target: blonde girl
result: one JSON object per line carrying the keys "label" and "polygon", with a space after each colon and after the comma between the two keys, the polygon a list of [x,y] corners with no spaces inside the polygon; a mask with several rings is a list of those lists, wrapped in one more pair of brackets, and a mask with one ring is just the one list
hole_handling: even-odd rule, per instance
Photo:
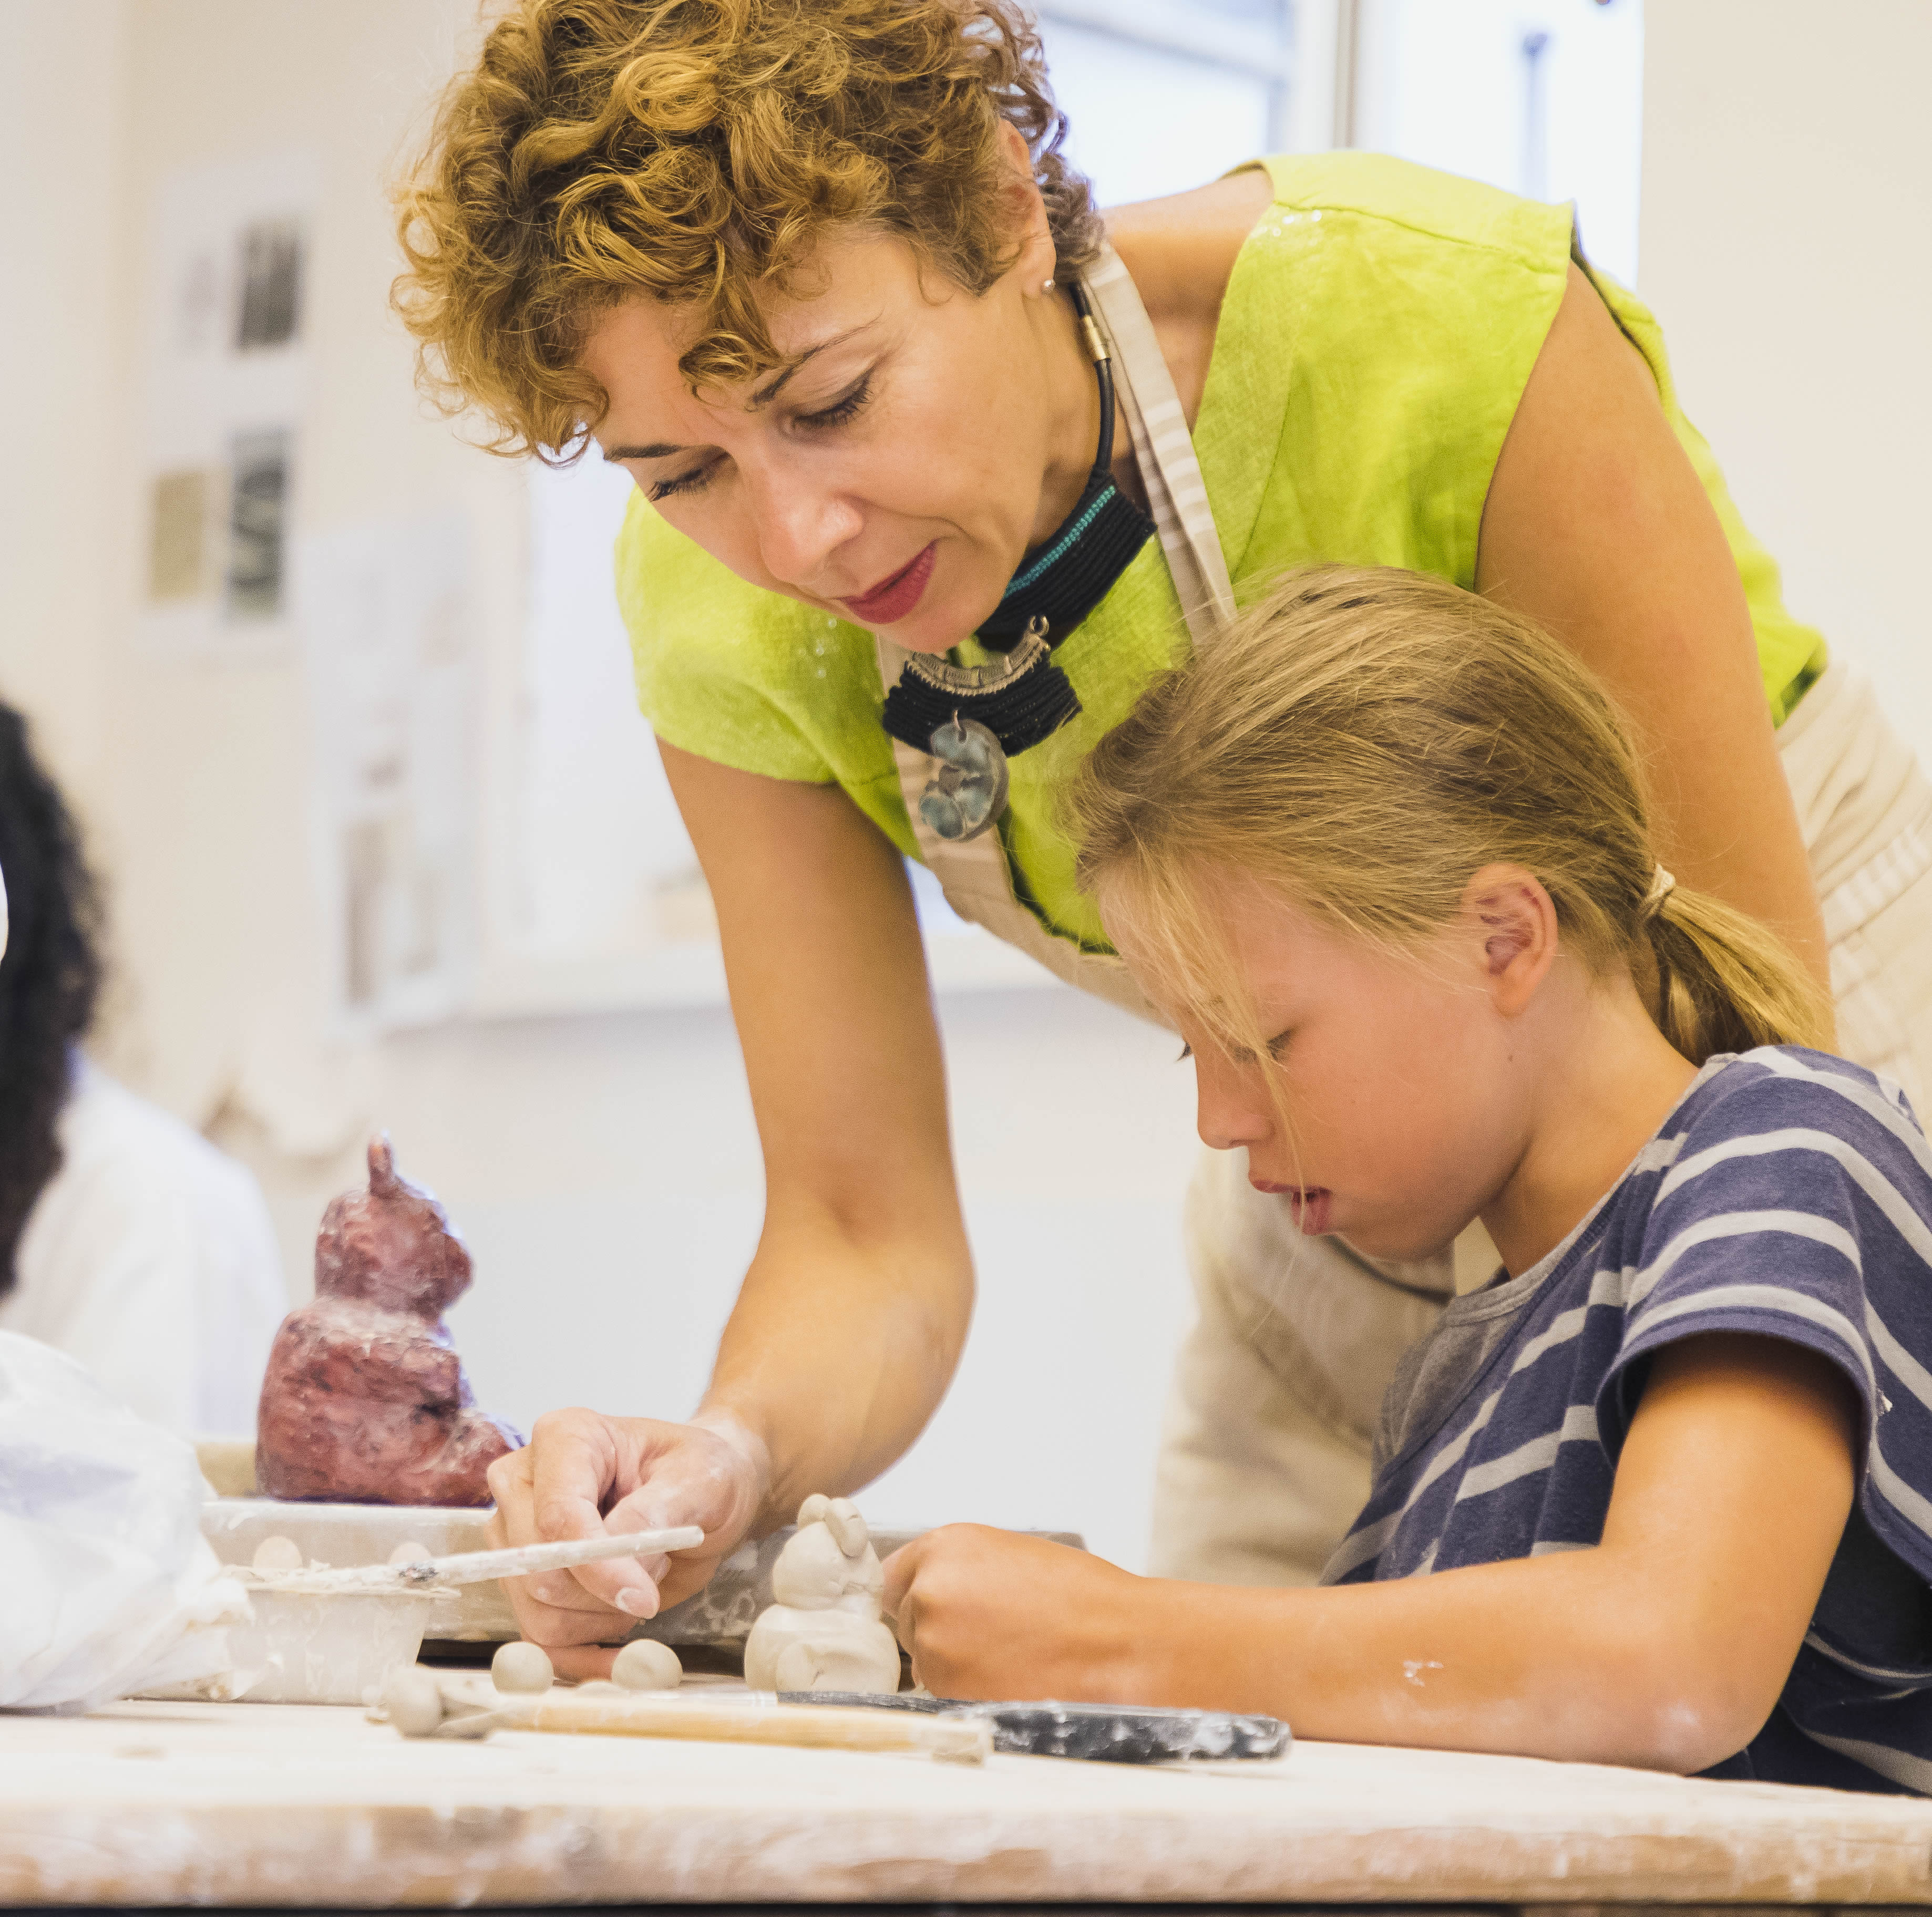
{"label": "blonde girl", "polygon": [[1115,1698],[1276,1712],[1305,1736],[1514,1752],[1883,1790],[1931,1786],[1932,1156],[1898,1088],[1826,1053],[1830,1012],[1810,974],[1758,922],[1674,880],[1656,859],[1657,821],[1629,727],[1586,669],[1530,621],[1442,580],[1392,569],[1321,568],[1296,572],[1189,664],[1156,680],[1094,753],[1070,799],[1083,874],[1114,944],[1192,1051],[1202,1131],[1312,1235],[1332,1233],[1375,1258],[1409,1258],[1483,1221],[1504,1264],[1405,1358],[1383,1408],[1370,1498],[1314,1589],[1256,1589],[1137,1578],[1073,1552],[966,1526],[933,1534],[889,1565],[887,1594],[920,1677],[940,1694]]}

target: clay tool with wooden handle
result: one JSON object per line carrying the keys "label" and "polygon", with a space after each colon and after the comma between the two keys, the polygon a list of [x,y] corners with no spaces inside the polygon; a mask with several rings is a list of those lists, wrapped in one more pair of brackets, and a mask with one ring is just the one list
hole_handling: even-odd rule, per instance
{"label": "clay tool with wooden handle", "polygon": [[603,1735],[657,1737],[854,1750],[905,1752],[952,1762],[982,1764],[993,1748],[993,1729],[981,1721],[874,1712],[862,1709],[642,1696],[581,1696],[554,1690],[541,1697],[518,1700],[502,1708],[508,1728]]}
{"label": "clay tool with wooden handle", "polygon": [[759,1700],[728,1702],[645,1695],[578,1694],[556,1690],[540,1696],[500,1697],[494,1706],[481,1708],[443,1690],[430,1673],[416,1669],[393,1672],[380,1700],[386,1717],[404,1736],[472,1738],[502,1730],[678,1739],[924,1755],[943,1761],[982,1764],[993,1748],[993,1728],[979,1720],[886,1712],[848,1707],[808,1707]]}

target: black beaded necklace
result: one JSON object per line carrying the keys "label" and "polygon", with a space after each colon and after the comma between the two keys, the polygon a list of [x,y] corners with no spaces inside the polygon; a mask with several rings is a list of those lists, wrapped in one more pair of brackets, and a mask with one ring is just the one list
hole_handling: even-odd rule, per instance
{"label": "black beaded necklace", "polygon": [[1016,574],[976,636],[984,648],[1006,656],[999,664],[970,668],[920,654],[910,657],[885,700],[881,722],[890,736],[943,760],[943,770],[921,801],[921,814],[942,838],[968,838],[992,826],[1005,800],[1007,759],[1050,736],[1082,710],[1072,684],[1052,659],[1052,650],[1107,593],[1156,530],[1150,519],[1119,490],[1111,476],[1115,400],[1110,358],[1083,286],[1072,286],[1083,338],[1095,365],[1101,409],[1097,455],[1079,500],[1058,529]]}

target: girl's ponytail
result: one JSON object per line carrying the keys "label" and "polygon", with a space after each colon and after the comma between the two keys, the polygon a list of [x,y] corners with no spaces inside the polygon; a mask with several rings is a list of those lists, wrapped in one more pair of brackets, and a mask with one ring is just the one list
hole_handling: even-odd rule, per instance
{"label": "girl's ponytail", "polygon": [[1826,993],[1784,943],[1761,923],[1708,894],[1682,889],[1660,866],[1640,914],[1640,929],[1655,967],[1656,980],[1653,1016],[1672,1046],[1696,1064],[1718,1054],[1744,1052],[1761,1046],[1794,1043],[1828,1050],[1833,1042],[1832,1010]]}

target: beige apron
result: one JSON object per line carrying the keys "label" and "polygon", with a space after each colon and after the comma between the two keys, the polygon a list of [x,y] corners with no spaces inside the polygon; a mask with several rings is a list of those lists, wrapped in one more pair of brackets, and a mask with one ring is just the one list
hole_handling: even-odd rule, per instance
{"label": "beige apron", "polygon": [[[1406,1264],[1366,1261],[1336,1238],[1303,1238],[1284,1203],[1248,1186],[1244,1153],[1203,1152],[1188,1197],[1186,1232],[1198,1316],[1178,1359],[1157,1468],[1150,1570],[1157,1575],[1250,1584],[1312,1583],[1366,1497],[1376,1414],[1400,1355],[1432,1325],[1448,1298],[1494,1269],[1494,1254],[1479,1226],[1437,1257]],[[1932,1060],[1932,791],[1910,751],[1889,732],[1868,685],[1837,664],[1808,694],[1778,735],[1824,911],[1844,1052],[1898,1079],[1917,1104]],[[1113,359],[1118,394],[1181,607],[1197,646],[1234,611],[1231,584],[1184,413],[1137,291],[1111,248],[1086,278]],[[956,911],[1027,952],[1064,980],[1146,1018],[1156,1018],[1122,964],[1052,932],[1017,898],[998,832],[962,843],[940,839],[920,820],[917,802],[938,762],[895,741],[901,786],[922,855]],[[892,685],[907,656],[883,638],[877,642],[883,684]]]}

